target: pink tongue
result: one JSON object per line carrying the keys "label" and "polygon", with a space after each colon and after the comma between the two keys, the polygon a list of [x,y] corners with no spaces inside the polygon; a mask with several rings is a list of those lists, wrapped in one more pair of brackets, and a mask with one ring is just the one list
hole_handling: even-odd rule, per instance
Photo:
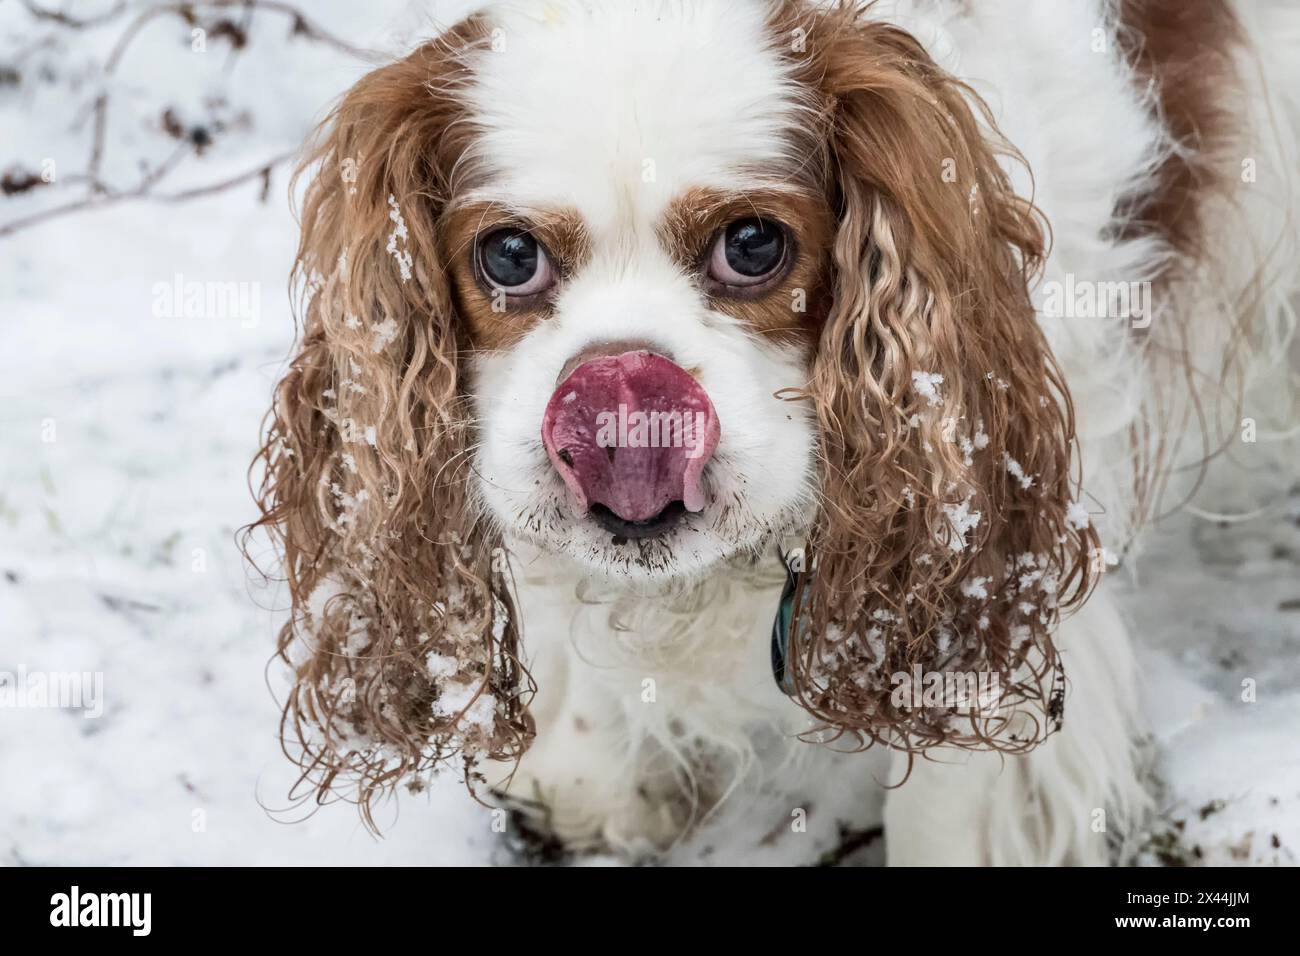
{"label": "pink tongue", "polygon": [[670,503],[680,500],[688,511],[701,511],[706,503],[699,479],[721,433],[713,406],[705,391],[688,373],[667,359],[646,351],[631,351],[583,362],[559,385],[543,413],[542,438],[549,458],[566,483],[579,510],[585,513],[593,505],[601,504],[626,521],[645,521],[656,516]]}

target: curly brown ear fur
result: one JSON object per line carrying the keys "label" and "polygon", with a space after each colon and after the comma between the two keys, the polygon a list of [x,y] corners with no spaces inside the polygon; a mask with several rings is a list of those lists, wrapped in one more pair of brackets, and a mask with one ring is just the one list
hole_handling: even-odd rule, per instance
{"label": "curly brown ear fur", "polygon": [[[790,7],[782,30],[806,30],[804,50],[789,54],[822,117],[827,192],[840,220],[833,247],[833,304],[820,335],[808,389],[822,432],[822,504],[809,542],[816,565],[796,623],[795,685],[801,705],[830,727],[911,751],[937,744],[1026,750],[1059,723],[1062,680],[1051,634],[1061,611],[1086,596],[1097,538],[1074,507],[1078,478],[1070,473],[1075,430],[1069,396],[1037,323],[1026,286],[1044,256],[1044,233],[1034,206],[1015,195],[996,157],[1013,153],[998,140],[987,109],[971,90],[941,70],[913,37],[895,27],[872,22],[853,3],[821,14]],[[922,672],[997,674],[1000,710],[979,712],[953,703],[917,707],[909,694],[900,703],[891,674]]]}
{"label": "curly brown ear fur", "polygon": [[526,708],[532,685],[518,658],[518,630],[499,544],[468,507],[468,469],[474,429],[464,390],[461,335],[438,246],[439,219],[471,132],[461,118],[457,92],[467,74],[466,55],[487,39],[481,24],[471,18],[400,62],[375,71],[354,86],[324,125],[300,172],[315,171],[305,196],[295,279],[302,303],[301,349],[278,388],[259,460],[265,469],[259,498],[263,525],[281,541],[293,615],[280,634],[279,653],[295,667],[297,683],[285,706],[281,735],[319,802],[329,790],[357,799],[369,824],[372,799],[405,779],[417,784],[435,766],[463,753],[471,786],[470,757],[512,759],[526,749],[534,730]]}

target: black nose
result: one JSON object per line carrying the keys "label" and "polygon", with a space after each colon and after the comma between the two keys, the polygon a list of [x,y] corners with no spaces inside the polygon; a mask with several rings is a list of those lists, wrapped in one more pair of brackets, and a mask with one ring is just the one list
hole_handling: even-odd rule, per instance
{"label": "black nose", "polygon": [[677,524],[685,513],[686,509],[681,501],[673,501],[657,514],[643,521],[631,521],[624,519],[608,508],[598,504],[591,507],[589,515],[600,527],[614,536],[616,543],[623,543],[618,539],[645,539],[659,536],[665,533]]}

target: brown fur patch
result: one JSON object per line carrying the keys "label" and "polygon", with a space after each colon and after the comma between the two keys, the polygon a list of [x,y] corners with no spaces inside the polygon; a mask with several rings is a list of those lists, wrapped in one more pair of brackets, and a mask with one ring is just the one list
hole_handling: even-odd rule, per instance
{"label": "brown fur patch", "polygon": [[[1066,519],[1079,494],[1072,403],[1036,318],[1027,287],[1042,265],[1046,235],[1040,212],[1014,191],[998,157],[1023,161],[997,132],[988,108],[970,88],[941,69],[914,37],[847,0],[826,8],[791,1],[776,8],[770,30],[805,92],[812,119],[797,133],[838,226],[830,250],[833,304],[822,326],[804,394],[820,421],[820,503],[808,543],[815,564],[795,602],[789,662],[796,700],[831,731],[913,752],[938,744],[1013,752],[1029,750],[1060,723],[1063,680],[1053,638],[1061,610],[1078,604],[1089,591],[1096,532]],[[973,715],[899,705],[886,675],[917,667],[925,671],[993,673],[1002,688],[1000,715]]]}
{"label": "brown fur patch", "polygon": [[1237,127],[1230,94],[1237,80],[1231,52],[1243,40],[1241,29],[1228,3],[1218,0],[1123,0],[1118,6],[1120,25],[1117,42],[1143,83],[1154,84],[1160,117],[1179,147],[1162,162],[1153,190],[1128,201],[1119,212],[1125,221],[1120,234],[1123,239],[1158,231],[1179,253],[1195,257],[1203,253],[1206,224],[1203,220],[1204,200],[1214,192],[1229,189],[1231,180],[1219,162]]}
{"label": "brown fur patch", "polygon": [[791,262],[784,276],[769,288],[751,296],[721,293],[709,295],[712,306],[743,321],[758,333],[780,339],[807,338],[819,327],[828,306],[824,293],[826,282],[826,255],[833,232],[833,224],[824,197],[806,191],[769,189],[726,191],[694,187],[672,201],[659,227],[660,239],[670,256],[682,267],[699,276],[706,293],[705,274],[713,245],[722,229],[735,220],[754,216],[783,224],[789,232]]}
{"label": "brown fur patch", "polygon": [[[1209,218],[1210,203],[1230,199],[1239,184],[1241,123],[1239,118],[1240,80],[1233,54],[1246,37],[1226,0],[1120,0],[1117,42],[1144,89],[1154,93],[1152,112],[1173,142],[1149,189],[1117,203],[1115,236],[1121,240],[1156,235],[1175,251],[1156,276],[1156,293],[1175,322],[1158,322],[1133,334],[1146,340],[1150,377],[1156,388],[1132,434],[1137,460],[1134,484],[1135,508],[1127,520],[1133,529],[1179,505],[1165,500],[1166,482],[1187,441],[1199,441],[1201,478],[1206,464],[1234,436],[1240,401],[1236,383],[1239,335],[1228,334],[1217,374],[1193,367],[1189,357],[1206,350],[1198,338],[1206,333],[1188,319],[1196,310],[1190,298],[1218,296],[1228,286],[1215,280],[1219,257],[1213,239],[1224,223]],[[1255,288],[1252,284],[1235,306],[1236,315],[1221,318],[1242,330]]]}
{"label": "brown fur patch", "polygon": [[478,240],[500,228],[525,229],[540,242],[557,274],[557,285],[587,262],[590,256],[590,239],[583,219],[576,211],[565,209],[507,210],[485,200],[452,208],[445,217],[440,236],[443,261],[447,263],[454,281],[458,307],[475,348],[494,350],[509,347],[550,314],[554,290],[520,302],[504,299],[504,309],[494,307],[495,296],[492,288],[480,274],[475,264]]}
{"label": "brown fur patch", "polygon": [[[280,633],[279,653],[295,670],[296,684],[285,701],[281,732],[285,748],[303,770],[294,799],[323,801],[328,793],[358,801],[368,825],[373,799],[404,782],[418,788],[438,766],[463,766],[462,753],[512,761],[527,748],[535,730],[528,708],[533,686],[519,652],[519,624],[508,574],[493,556],[501,541],[470,501],[468,468],[477,432],[466,398],[463,359],[467,336],[457,314],[439,242],[443,212],[475,172],[462,160],[474,134],[462,94],[471,80],[474,56],[489,44],[487,23],[473,16],[401,60],[371,72],[352,88],[321,127],[299,170],[313,176],[304,196],[295,282],[302,298],[300,348],[276,393],[260,457],[259,526],[278,544],[293,611]],[[431,653],[453,661],[464,696],[438,706],[451,683],[428,670]],[[466,770],[471,789],[482,780]]]}

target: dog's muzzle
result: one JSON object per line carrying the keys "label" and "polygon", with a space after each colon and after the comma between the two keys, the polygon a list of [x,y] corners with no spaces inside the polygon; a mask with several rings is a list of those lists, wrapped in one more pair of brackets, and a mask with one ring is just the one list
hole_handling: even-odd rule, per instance
{"label": "dog's muzzle", "polygon": [[643,348],[582,360],[560,383],[544,411],[541,435],[548,457],[565,482],[577,512],[590,515],[610,531],[629,537],[646,537],[659,532],[684,512],[700,512],[707,504],[701,475],[720,438],[719,420],[707,393],[689,373],[668,359]]}

